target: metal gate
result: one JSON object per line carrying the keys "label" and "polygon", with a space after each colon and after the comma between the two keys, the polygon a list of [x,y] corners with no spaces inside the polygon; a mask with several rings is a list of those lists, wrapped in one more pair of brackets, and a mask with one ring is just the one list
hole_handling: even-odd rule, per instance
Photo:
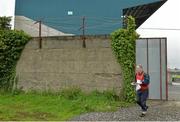
{"label": "metal gate", "polygon": [[136,41],[136,64],[142,64],[143,67],[145,72],[147,72],[150,76],[149,95],[149,99],[153,99],[168,100],[168,93],[167,74],[167,39],[165,38],[141,38]]}

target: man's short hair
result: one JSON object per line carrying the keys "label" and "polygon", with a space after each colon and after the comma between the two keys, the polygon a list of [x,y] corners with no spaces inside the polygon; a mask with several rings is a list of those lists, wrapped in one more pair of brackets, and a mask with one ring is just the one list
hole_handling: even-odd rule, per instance
{"label": "man's short hair", "polygon": [[139,68],[143,69],[143,66],[140,64],[139,64],[135,66],[137,67],[135,68]]}

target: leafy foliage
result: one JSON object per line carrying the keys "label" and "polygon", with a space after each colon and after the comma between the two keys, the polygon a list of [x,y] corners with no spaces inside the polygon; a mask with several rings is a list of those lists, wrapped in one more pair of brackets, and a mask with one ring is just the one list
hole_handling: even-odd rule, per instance
{"label": "leafy foliage", "polygon": [[16,66],[17,62],[20,57],[21,53],[24,48],[25,44],[30,40],[30,37],[22,31],[10,30],[0,30],[0,88],[1,90],[5,90],[7,91],[12,90],[13,86],[16,82]]}
{"label": "leafy foliage", "polygon": [[123,97],[126,101],[131,102],[133,102],[135,96],[133,87],[129,84],[134,80],[135,68],[135,51],[136,39],[138,39],[139,35],[136,33],[135,28],[135,21],[133,17],[129,16],[128,18],[127,16],[127,28],[125,29],[121,29],[117,30],[111,34],[112,41],[111,45],[114,53],[117,58],[117,59],[120,64],[122,70],[123,76]]}
{"label": "leafy foliage", "polygon": [[11,21],[11,17],[0,17],[0,30],[10,29],[11,25],[10,23]]}

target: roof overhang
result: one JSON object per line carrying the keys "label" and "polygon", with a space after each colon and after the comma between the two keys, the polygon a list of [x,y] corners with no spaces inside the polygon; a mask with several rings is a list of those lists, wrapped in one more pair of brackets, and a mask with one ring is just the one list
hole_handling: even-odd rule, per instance
{"label": "roof overhang", "polygon": [[[137,28],[142,24],[155,12],[168,0],[162,0],[160,1],[147,4],[140,5],[128,8],[123,9],[123,15],[124,17],[129,16],[133,16],[135,18],[136,24],[136,28]],[[125,26],[125,23],[123,23],[123,26]]]}

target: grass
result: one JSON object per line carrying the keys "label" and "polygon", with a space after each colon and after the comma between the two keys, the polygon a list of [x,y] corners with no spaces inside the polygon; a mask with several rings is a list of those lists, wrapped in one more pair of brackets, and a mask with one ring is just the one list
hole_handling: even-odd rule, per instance
{"label": "grass", "polygon": [[172,78],[175,78],[180,79],[180,75],[173,75]]}
{"label": "grass", "polygon": [[27,120],[25,121],[39,120],[43,121],[48,120],[60,120],[69,120],[73,117],[74,117],[83,113],[92,112],[96,111],[97,112],[102,111],[100,112],[109,111],[114,111],[121,107],[126,107],[132,104],[128,103],[127,103],[120,100],[119,99],[113,92],[104,92],[102,93],[95,91],[89,94],[85,94],[81,92],[82,91],[75,89],[77,90],[64,90],[59,93],[55,94],[51,93],[38,93],[34,92],[28,93],[20,93],[16,95],[9,94],[5,93],[0,95],[0,120],[10,120],[14,121]]}

